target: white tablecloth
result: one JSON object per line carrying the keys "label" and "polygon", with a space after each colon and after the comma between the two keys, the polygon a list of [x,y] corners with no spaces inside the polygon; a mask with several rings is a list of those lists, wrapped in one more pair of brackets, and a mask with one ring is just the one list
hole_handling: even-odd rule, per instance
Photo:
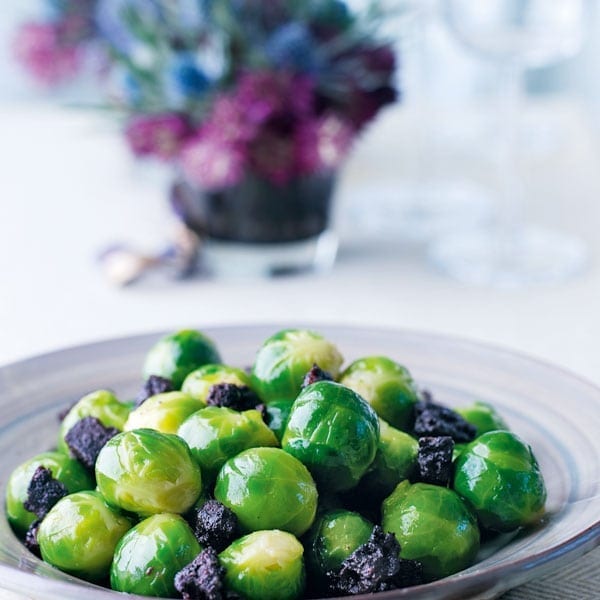
{"label": "white tablecloth", "polygon": [[[164,181],[153,170],[135,166],[117,134],[106,127],[107,123],[84,112],[65,112],[45,107],[5,107],[0,112],[0,364],[59,347],[132,333],[188,325],[300,320],[415,328],[454,334],[504,345],[560,364],[600,383],[600,357],[598,337],[600,330],[600,272],[596,259],[600,253],[600,153],[583,114],[570,105],[563,111],[564,149],[530,161],[527,172],[533,215],[537,220],[583,236],[589,245],[592,262],[586,274],[566,285],[510,291],[465,288],[433,271],[426,264],[422,247],[408,245],[388,232],[384,239],[361,235],[358,225],[343,240],[338,262],[330,276],[299,276],[258,282],[195,280],[176,282],[153,279],[122,290],[109,286],[94,261],[98,252],[112,242],[127,241],[143,249],[159,248],[169,235],[169,215],[164,198]],[[411,148],[411,138],[404,134],[402,115],[392,110],[361,142],[340,186],[340,206],[368,180],[396,181],[402,186],[403,166]],[[481,179],[490,174],[489,163],[459,155],[454,169]],[[377,198],[364,197],[365,210],[377,211]]]}

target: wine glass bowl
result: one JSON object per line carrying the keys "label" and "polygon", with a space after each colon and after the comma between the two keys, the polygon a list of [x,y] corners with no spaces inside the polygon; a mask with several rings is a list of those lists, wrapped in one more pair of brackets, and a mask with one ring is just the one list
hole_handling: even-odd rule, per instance
{"label": "wine glass bowl", "polygon": [[581,47],[584,39],[586,4],[583,0],[482,0],[475,2],[471,0],[446,0],[445,8],[447,22],[458,40],[471,50],[488,58],[504,61],[518,61],[528,67],[542,67],[577,54]]}

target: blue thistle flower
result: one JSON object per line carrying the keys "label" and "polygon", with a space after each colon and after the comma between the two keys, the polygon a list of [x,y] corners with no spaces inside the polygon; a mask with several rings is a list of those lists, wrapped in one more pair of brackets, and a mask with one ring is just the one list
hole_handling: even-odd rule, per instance
{"label": "blue thistle flower", "polygon": [[199,67],[193,55],[183,52],[175,55],[172,63],[167,70],[166,75],[165,87],[168,100],[170,105],[175,108],[180,108],[185,105],[187,101],[196,99],[205,94],[210,87],[211,81],[207,76]]}
{"label": "blue thistle flower", "polygon": [[320,65],[316,43],[311,33],[304,24],[297,22],[290,22],[276,29],[266,42],[265,51],[268,58],[276,67],[293,70],[297,72],[310,73],[317,71]]}

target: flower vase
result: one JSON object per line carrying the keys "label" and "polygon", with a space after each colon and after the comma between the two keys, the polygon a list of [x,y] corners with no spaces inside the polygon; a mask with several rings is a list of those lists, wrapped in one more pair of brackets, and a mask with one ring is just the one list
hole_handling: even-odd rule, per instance
{"label": "flower vase", "polygon": [[186,226],[201,238],[201,260],[204,267],[216,276],[272,276],[307,271],[324,271],[332,267],[337,251],[337,238],[330,226],[336,177],[334,173],[320,173],[314,175],[299,177],[283,185],[276,184],[254,175],[248,175],[239,184],[216,191],[200,190],[183,178],[177,179],[171,187],[171,205]]}

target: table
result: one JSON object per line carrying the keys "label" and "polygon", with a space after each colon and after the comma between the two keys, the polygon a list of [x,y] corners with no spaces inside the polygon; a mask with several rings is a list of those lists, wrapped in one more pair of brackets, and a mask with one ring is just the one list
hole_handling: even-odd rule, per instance
{"label": "table", "polygon": [[[260,281],[195,279],[178,283],[152,278],[124,290],[109,286],[94,261],[101,249],[114,241],[126,241],[146,250],[158,247],[167,239],[170,218],[164,202],[165,173],[133,164],[115,128],[104,119],[84,111],[68,111],[45,105],[5,106],[0,113],[2,179],[0,217],[0,364],[58,348],[111,337],[180,326],[301,321],[403,327],[463,336],[509,347],[564,366],[600,384],[599,332],[600,270],[596,259],[600,254],[600,197],[599,146],[577,101],[563,101],[530,108],[535,115],[550,116],[562,129],[563,149],[531,158],[526,162],[532,214],[536,219],[582,236],[589,245],[591,261],[587,273],[566,285],[515,290],[471,289],[448,280],[425,265],[423,245],[409,244],[389,230],[375,239],[358,227],[342,229],[342,248],[335,269],[328,275],[308,275]],[[409,118],[401,111],[389,111],[362,141],[345,172],[339,192],[340,213],[344,214],[344,202],[365,182],[380,178],[401,182],[410,153]],[[600,549],[574,565],[505,595],[506,600],[533,598],[600,598]],[[446,167],[489,186],[493,179],[491,163],[483,157],[448,151]],[[373,211],[378,209],[375,199],[365,199]]]}

